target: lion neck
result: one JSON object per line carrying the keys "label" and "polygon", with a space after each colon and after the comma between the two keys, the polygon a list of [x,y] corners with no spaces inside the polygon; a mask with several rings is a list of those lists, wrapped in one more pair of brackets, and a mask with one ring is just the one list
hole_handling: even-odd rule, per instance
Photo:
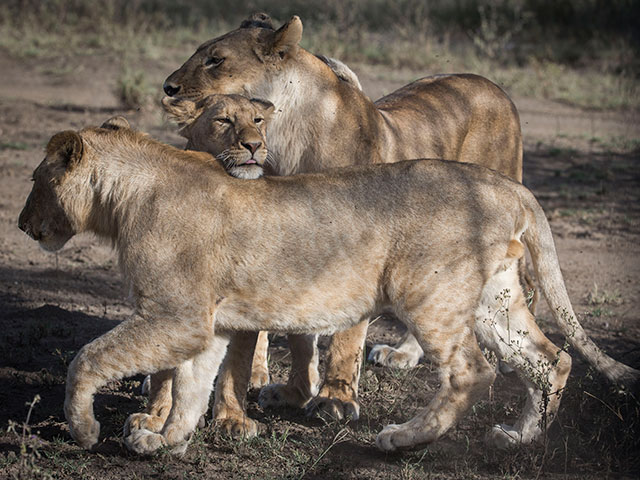
{"label": "lion neck", "polygon": [[301,164],[305,163],[305,156],[315,154],[316,149],[309,147],[318,141],[318,132],[329,130],[339,114],[339,96],[330,92],[335,92],[340,81],[326,64],[308,52],[300,48],[296,56],[288,61],[285,68],[277,74],[270,77],[267,81],[248,92],[250,96],[267,99],[275,105],[274,114],[269,123],[267,130],[267,143],[276,161],[273,167],[277,175],[289,175],[299,172]]}
{"label": "lion neck", "polygon": [[206,153],[196,152],[187,152],[161,143],[137,132],[124,132],[116,141],[96,139],[85,140],[92,150],[91,155],[92,160],[90,181],[93,192],[93,203],[87,215],[86,229],[101,237],[109,240],[120,250],[121,244],[127,244],[126,237],[134,229],[139,217],[148,214],[150,207],[162,197],[164,191],[174,189],[178,177],[188,184],[188,178],[206,179],[210,175],[213,181],[208,186],[208,192],[213,195],[218,185],[223,184],[227,178],[223,168]]}

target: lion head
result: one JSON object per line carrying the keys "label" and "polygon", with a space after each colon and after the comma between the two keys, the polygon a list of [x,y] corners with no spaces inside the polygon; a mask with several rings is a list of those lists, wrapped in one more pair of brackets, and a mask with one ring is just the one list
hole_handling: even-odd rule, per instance
{"label": "lion head", "polygon": [[61,201],[62,192],[68,188],[68,178],[67,171],[70,166],[77,164],[81,161],[83,154],[83,145],[82,140],[75,131],[63,131],[53,136],[47,145],[45,158],[35,170],[32,177],[33,186],[25,205],[19,217],[19,228],[39,243],[42,248],[48,251],[57,251],[75,234],[75,230]]}
{"label": "lion head", "polygon": [[269,15],[257,12],[242,22],[239,28],[202,44],[188,60],[165,80],[163,88],[166,95],[177,98],[197,100],[212,94],[239,94],[268,97],[261,92],[256,91],[272,78],[282,73],[286,68],[287,62],[306,62],[319,60],[329,67],[328,73],[359,90],[362,90],[358,77],[348,66],[338,60],[320,55],[299,56],[301,49],[298,45],[302,37],[303,25],[298,15],[293,17],[279,29],[275,29]]}
{"label": "lion head", "polygon": [[250,88],[260,81],[265,74],[265,70],[276,71],[280,69],[282,64],[295,55],[302,35],[302,23],[296,15],[278,30],[274,30],[268,15],[261,19],[250,19],[242,23],[241,27],[226,34],[202,44],[196,51],[181,67],[167,78],[163,87],[167,96],[185,99],[197,100],[214,93],[221,94],[237,94],[254,95]]}
{"label": "lion head", "polygon": [[179,125],[181,135],[188,139],[187,148],[210,153],[220,160],[229,174],[237,178],[254,179],[263,175],[263,168],[268,155],[265,138],[266,125],[275,107],[269,102],[257,99],[251,99],[238,95],[211,95],[196,102],[186,99],[177,99],[166,97],[162,101],[164,109]]}
{"label": "lion head", "polygon": [[[18,227],[37,242],[43,249],[54,252],[60,249],[79,231],[84,230],[87,214],[86,209],[91,203],[91,189],[86,188],[86,178],[91,177],[88,171],[90,167],[86,159],[86,146],[80,133],[73,131],[63,131],[53,136],[47,144],[45,158],[35,170],[32,177],[33,187],[19,216]],[[122,117],[113,117],[104,123],[100,129],[115,130],[129,127],[127,120]]]}

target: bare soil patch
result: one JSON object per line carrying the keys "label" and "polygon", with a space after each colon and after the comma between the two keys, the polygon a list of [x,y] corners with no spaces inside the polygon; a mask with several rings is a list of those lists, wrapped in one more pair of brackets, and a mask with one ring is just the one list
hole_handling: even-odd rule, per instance
{"label": "bare soil patch", "polygon": [[[238,442],[221,437],[212,425],[198,432],[183,459],[161,454],[148,459],[129,454],[121,443],[121,428],[127,415],[142,408],[146,399],[140,394],[140,377],[111,383],[96,398],[96,415],[102,425],[102,442],[95,453],[82,452],[70,439],[62,408],[66,367],[78,348],[127,317],[131,311],[111,249],[84,235],[74,239],[57,255],[47,254],[17,229],[17,219],[30,188],[30,173],[41,160],[46,142],[57,131],[99,124],[112,115],[123,114],[137,127],[169,143],[183,144],[174,127],[165,122],[156,101],[136,111],[122,110],[113,89],[117,71],[114,58],[88,57],[71,60],[15,60],[0,51],[0,193],[0,460],[0,478],[136,478],[552,478],[635,477],[640,474],[639,401],[617,393],[574,356],[574,370],[557,420],[544,444],[506,453],[485,450],[483,437],[493,423],[512,421],[525,398],[515,378],[502,375],[484,401],[475,406],[463,422],[436,444],[419,451],[385,455],[375,449],[375,433],[387,423],[404,421],[429,400],[437,384],[429,363],[405,372],[366,365],[361,382],[362,419],[352,424],[312,419],[295,410],[261,411],[256,402],[257,392],[249,392],[248,412],[264,426],[264,434],[250,441]],[[640,368],[640,128],[637,112],[593,112],[551,102],[518,98],[525,139],[525,183],[535,192],[550,218],[567,286],[580,320],[594,340],[615,358]],[[357,70],[367,93],[375,98],[418,76],[413,72],[374,71],[363,67]],[[275,337],[270,350],[274,381],[284,380],[289,362],[285,339]],[[396,341],[402,328],[383,318],[373,324],[366,344]],[[159,92],[162,81],[177,65],[149,61],[142,65]],[[6,431],[11,421],[23,423],[35,394],[41,396],[30,417],[30,433]],[[538,320],[558,345],[563,342],[550,324],[550,314],[541,301]]]}

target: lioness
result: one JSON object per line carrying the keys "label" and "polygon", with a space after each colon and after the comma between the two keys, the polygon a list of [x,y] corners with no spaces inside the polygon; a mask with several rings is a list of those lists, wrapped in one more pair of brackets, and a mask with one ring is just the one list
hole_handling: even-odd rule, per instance
{"label": "lioness", "polygon": [[[352,81],[342,81],[329,65],[299,46],[303,24],[296,16],[276,31],[268,17],[263,15],[243,24],[240,28],[202,44],[186,62],[166,79],[163,89],[170,98],[181,100],[197,100],[216,93],[237,93],[269,100],[276,107],[266,136],[272,153],[274,173],[280,175],[322,171],[328,168],[359,164],[383,163],[422,157],[440,158],[480,164],[497,170],[520,182],[522,178],[522,144],[519,119],[514,105],[501,89],[487,79],[474,75],[439,75],[420,79],[373,103]],[[262,391],[261,400],[262,406],[287,405],[320,407],[335,417],[358,417],[359,407],[357,393],[362,353],[367,326],[366,320],[352,329],[334,335],[329,352],[324,384],[318,392],[317,353],[313,336],[295,336],[289,338],[292,355],[292,372],[288,385],[272,385]],[[237,432],[254,435],[257,426],[243,412],[245,386],[237,385],[224,389],[242,396],[224,395],[216,408],[215,417],[237,425]],[[422,354],[417,341],[410,335],[400,349],[378,349],[377,361],[391,365],[415,365]],[[247,343],[243,341],[238,347],[240,357],[246,351]],[[246,378],[247,374],[235,373],[228,378]],[[162,409],[152,399],[151,410]],[[230,368],[239,369],[239,365],[228,361]],[[230,352],[237,348],[233,341]]]}
{"label": "lioness", "polygon": [[[130,375],[175,369],[172,407],[162,431],[134,430],[124,439],[130,450],[149,454],[164,445],[181,453],[204,410],[231,331],[244,330],[328,334],[351,326],[384,308],[392,308],[438,367],[441,387],[424,410],[404,424],[386,426],[377,437],[378,448],[387,451],[433,442],[448,430],[492,383],[496,375],[478,347],[478,340],[518,370],[527,384],[528,401],[515,427],[494,427],[491,437],[500,443],[529,442],[542,435],[542,397],[547,394],[546,415],[554,418],[571,365],[570,357],[542,335],[525,304],[516,266],[524,251],[522,237],[529,248],[541,286],[557,322],[570,334],[593,346],[594,359],[607,363],[611,376],[637,382],[640,372],[612,360],[595,348],[576,321],[561,274],[549,225],[539,204],[524,186],[492,171],[474,165],[442,161],[411,161],[289,177],[264,177],[250,182],[233,178],[209,154],[175,149],[129,128],[125,120],[117,117],[97,128],[60,132],[48,142],[45,158],[33,173],[34,185],[19,219],[19,227],[48,250],[58,250],[75,234],[87,231],[112,242],[136,303],[136,315],[82,348],[69,366],[64,408],[72,436],[85,449],[97,444],[100,427],[93,414],[93,394],[108,381]],[[248,199],[261,208],[246,208]]]}

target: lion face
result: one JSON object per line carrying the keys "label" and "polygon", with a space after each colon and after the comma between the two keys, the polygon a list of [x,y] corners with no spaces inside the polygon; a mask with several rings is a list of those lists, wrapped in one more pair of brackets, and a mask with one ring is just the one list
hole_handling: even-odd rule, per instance
{"label": "lion face", "polygon": [[294,55],[302,35],[302,23],[296,15],[277,31],[272,28],[270,21],[263,19],[259,22],[243,22],[240,28],[202,44],[192,56],[177,70],[168,77],[164,84],[164,91],[168,96],[181,99],[198,100],[212,94],[244,94],[251,97],[270,72],[281,69],[281,64]]}
{"label": "lion face", "polygon": [[166,97],[162,101],[164,109],[181,127],[180,134],[188,139],[187,148],[210,153],[220,160],[229,174],[237,178],[254,179],[263,175],[263,168],[268,155],[265,138],[266,126],[274,107],[270,102],[256,99],[251,99],[238,95],[211,95],[197,102],[189,100]]}
{"label": "lion face", "polygon": [[[18,227],[28,235],[39,243],[42,248],[52,252],[60,249],[77,233],[85,230],[90,218],[91,206],[94,198],[92,184],[94,176],[90,170],[93,155],[91,147],[82,139],[96,135],[103,135],[112,131],[131,127],[124,117],[113,117],[105,122],[100,128],[87,128],[80,131],[63,131],[53,136],[47,145],[45,158],[35,170],[32,177],[33,187],[19,216]],[[86,178],[93,178],[90,183]]]}
{"label": "lion face", "polygon": [[32,178],[34,183],[25,205],[19,217],[18,227],[39,243],[42,248],[48,251],[56,251],[63,247],[66,242],[76,233],[61,202],[61,196],[65,188],[68,167],[81,160],[83,148],[82,140],[76,132],[67,131],[56,134],[50,141],[46,150],[46,157],[35,170]]}

